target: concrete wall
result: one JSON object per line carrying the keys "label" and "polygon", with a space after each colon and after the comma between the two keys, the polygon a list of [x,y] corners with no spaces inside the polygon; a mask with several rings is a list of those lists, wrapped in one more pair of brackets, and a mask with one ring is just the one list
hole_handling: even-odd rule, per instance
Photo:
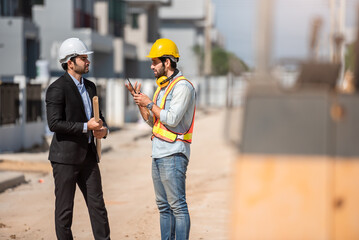
{"label": "concrete wall", "polygon": [[24,47],[22,35],[23,23],[23,18],[0,18],[0,28],[3,32],[0,36],[0,43],[3,45],[0,49],[0,73],[3,77],[5,75],[24,74],[24,65],[18,63],[23,61],[24,57]]}
{"label": "concrete wall", "polygon": [[19,108],[20,118],[18,123],[14,124],[9,124],[0,126],[0,152],[9,151],[17,151],[30,148],[36,145],[41,145],[44,140],[46,125],[46,120],[39,121],[35,122],[26,122],[26,103],[26,88],[27,78],[23,76],[14,76],[14,82],[19,84],[20,91],[19,94]]}
{"label": "concrete wall", "polygon": [[197,1],[189,0],[174,0],[170,6],[164,6],[160,8],[160,17],[163,19],[195,19],[202,18],[205,14],[205,1],[207,0],[195,0]]}
{"label": "concrete wall", "polygon": [[36,146],[43,144],[45,132],[45,122],[37,122],[27,123],[24,125],[6,125],[0,127],[0,136],[2,136],[0,139],[0,152],[13,151],[18,151]]}
{"label": "concrete wall", "polygon": [[205,1],[203,0],[194,1],[184,0],[179,0],[177,1],[173,1],[173,5],[166,7],[162,7],[159,12],[161,21],[160,30],[161,37],[173,40],[177,45],[179,49],[180,55],[179,67],[187,77],[194,77],[199,75],[199,60],[193,49],[195,45],[204,46],[204,39],[203,34],[205,14]]}
{"label": "concrete wall", "polygon": [[26,75],[26,39],[31,39],[38,40],[38,30],[36,26],[31,22],[21,17],[1,17],[0,20],[0,76]]}
{"label": "concrete wall", "polygon": [[106,35],[108,34],[109,26],[108,17],[109,19],[108,6],[108,2],[95,2],[94,10],[94,14],[97,19],[98,19],[98,30],[101,35]]}
{"label": "concrete wall", "polygon": [[124,76],[125,64],[124,66],[126,47],[127,47],[124,42],[122,38],[115,38],[113,42],[114,53],[114,68],[115,76],[118,77],[122,77]]}
{"label": "concrete wall", "polygon": [[[153,73],[150,69],[150,59],[146,58],[149,52],[154,41],[158,39],[159,35],[158,30],[159,23],[158,14],[158,7],[160,7],[149,0],[147,5],[132,2],[129,8],[129,12],[130,14],[134,13],[138,14],[138,28],[132,28],[131,24],[126,24],[124,31],[125,31],[125,42],[132,45],[136,46],[137,53],[136,66],[132,66],[132,64],[130,64],[130,68],[126,64],[126,69],[130,70],[136,69],[135,73],[131,72],[129,76],[134,76],[140,78],[149,78],[153,77]],[[135,59],[130,59],[130,62],[133,60]]]}
{"label": "concrete wall", "polygon": [[106,109],[106,120],[107,124],[111,127],[120,127],[124,125],[125,119],[124,112],[125,114],[125,91],[124,80],[118,79],[110,79],[107,81],[106,90],[106,100],[107,104]]}
{"label": "concrete wall", "polygon": [[196,30],[191,23],[183,23],[177,24],[165,23],[161,25],[161,37],[166,38],[173,40],[176,44],[179,50],[180,55],[180,59],[178,65],[179,69],[182,71],[185,76],[189,77],[194,77],[199,75],[198,64],[198,59],[194,52],[193,47],[198,44],[197,40],[199,37]]}
{"label": "concrete wall", "polygon": [[139,11],[138,22],[138,28],[134,29],[132,28],[130,24],[127,24],[124,29],[125,33],[125,39],[127,43],[136,45],[136,46],[138,50],[138,58],[141,59],[145,59],[147,47],[147,36],[148,16],[147,12],[144,10],[140,12]]}
{"label": "concrete wall", "polygon": [[74,15],[74,6],[72,0],[63,0],[61,1],[47,0],[43,6],[37,5],[33,7],[33,20],[40,28],[40,36],[41,42],[40,55],[41,59],[49,60],[49,66],[52,71],[56,70],[61,71],[61,67],[58,62],[58,50],[62,42],[67,38],[72,36],[73,21]]}
{"label": "concrete wall", "polygon": [[233,106],[242,106],[243,102],[243,97],[247,88],[245,80],[241,77],[236,77],[231,80],[225,76],[221,76],[219,77],[209,77],[211,78],[200,77],[188,78],[193,84],[196,89],[197,99],[197,105],[200,107],[209,107],[207,106],[216,107],[224,107],[230,104]]}
{"label": "concrete wall", "polygon": [[131,69],[135,68],[137,72],[131,72],[129,76],[135,76],[141,78],[149,78],[154,74],[151,74],[150,67],[149,59],[145,57],[148,55],[152,43],[147,43],[148,27],[148,13],[144,10],[140,12],[139,11],[138,22],[139,27],[137,29],[133,29],[130,25],[125,25],[125,41],[130,44],[136,45],[137,55],[137,59],[136,66],[130,66],[128,70],[131,71]]}

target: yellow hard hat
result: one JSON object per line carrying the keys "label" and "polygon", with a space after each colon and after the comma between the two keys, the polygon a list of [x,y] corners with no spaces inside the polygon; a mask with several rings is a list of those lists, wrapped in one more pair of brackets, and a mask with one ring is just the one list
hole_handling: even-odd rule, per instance
{"label": "yellow hard hat", "polygon": [[172,40],[163,38],[161,39],[156,40],[156,41],[152,46],[152,47],[148,56],[145,57],[152,58],[156,58],[164,56],[172,56],[176,58],[178,58],[180,57],[178,49],[176,45]]}

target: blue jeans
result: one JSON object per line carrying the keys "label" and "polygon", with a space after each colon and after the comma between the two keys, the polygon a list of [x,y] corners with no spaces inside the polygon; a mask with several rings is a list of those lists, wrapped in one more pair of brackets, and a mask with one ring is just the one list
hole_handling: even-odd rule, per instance
{"label": "blue jeans", "polygon": [[190,218],[186,201],[186,195],[185,186],[186,174],[188,163],[188,159],[182,154],[176,154],[161,158],[154,158],[152,162],[152,175],[156,197],[156,201],[160,214],[161,240],[168,240],[172,239],[181,240],[189,239],[190,225]]}

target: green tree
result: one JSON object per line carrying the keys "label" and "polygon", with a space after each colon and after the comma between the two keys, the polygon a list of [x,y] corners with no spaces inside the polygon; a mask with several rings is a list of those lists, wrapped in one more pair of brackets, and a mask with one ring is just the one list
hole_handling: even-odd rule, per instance
{"label": "green tree", "polygon": [[218,47],[214,47],[212,50],[212,75],[216,76],[225,75],[229,72],[229,66],[230,54],[222,48]]}
{"label": "green tree", "polygon": [[193,52],[194,52],[197,58],[198,62],[198,67],[197,65],[199,75],[201,76],[203,75],[204,63],[204,53],[203,48],[199,45],[195,45],[193,48]]}
{"label": "green tree", "polygon": [[[239,75],[244,72],[249,70],[249,68],[245,62],[239,58],[234,54],[229,52],[222,48],[215,45],[212,49],[212,75],[217,76],[226,75],[230,72],[235,75]],[[198,69],[201,76],[203,75],[204,63],[204,52],[203,47],[197,45],[192,48],[199,61]]]}
{"label": "green tree", "polygon": [[355,42],[347,45],[346,44],[345,55],[345,71],[348,70],[352,70],[350,71],[354,72],[355,56]]}
{"label": "green tree", "polygon": [[236,56],[235,54],[229,53],[229,71],[232,73],[237,76],[243,73],[243,72],[250,71],[250,69],[246,63],[241,59]]}

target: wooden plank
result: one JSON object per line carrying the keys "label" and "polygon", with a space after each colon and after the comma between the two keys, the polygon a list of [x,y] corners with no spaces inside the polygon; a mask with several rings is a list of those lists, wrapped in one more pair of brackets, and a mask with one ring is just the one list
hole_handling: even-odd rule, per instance
{"label": "wooden plank", "polygon": [[332,166],[327,157],[307,156],[250,155],[241,155],[237,161],[235,166],[234,189],[234,195],[232,205],[233,214],[231,230],[231,239],[264,239],[269,240],[292,239],[305,239],[309,240],[330,239],[333,220],[332,214],[329,207],[332,196],[330,185],[333,180],[331,178]]}

